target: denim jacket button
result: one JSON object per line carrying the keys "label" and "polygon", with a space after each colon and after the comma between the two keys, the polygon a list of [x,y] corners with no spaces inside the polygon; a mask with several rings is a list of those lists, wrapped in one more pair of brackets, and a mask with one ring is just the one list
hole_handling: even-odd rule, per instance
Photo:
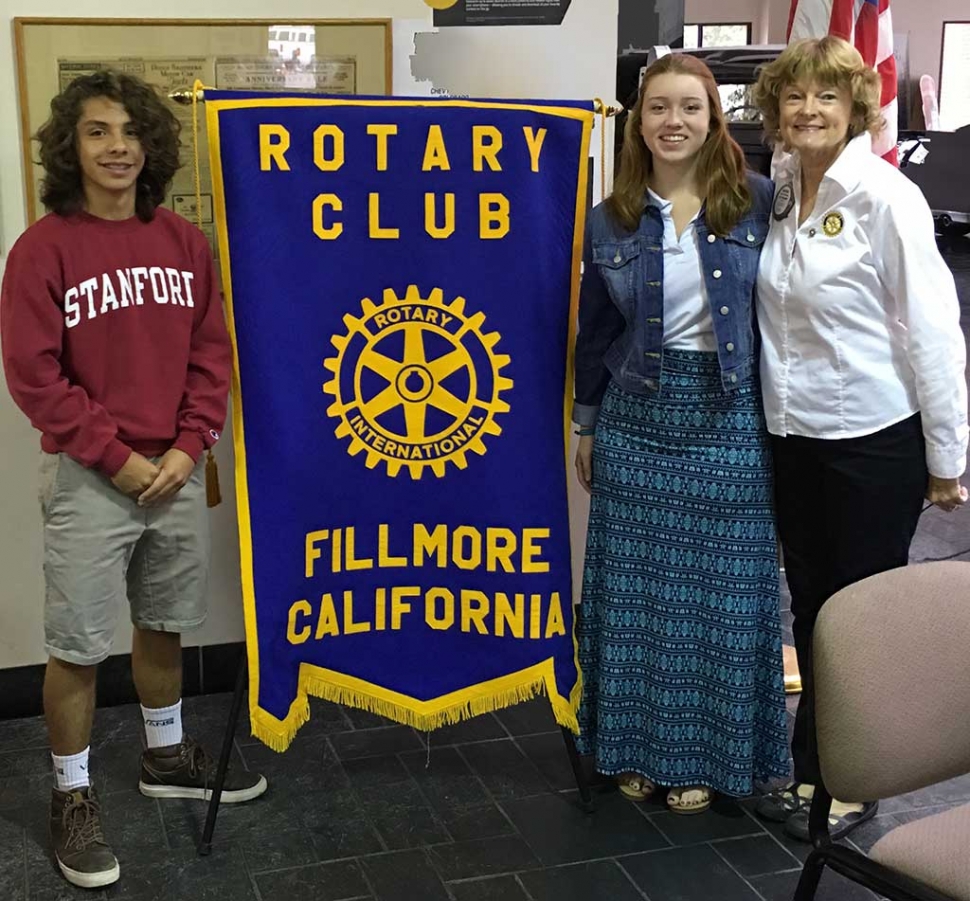
{"label": "denim jacket button", "polygon": [[731,383],[736,383],[738,380],[738,376],[735,374],[731,374],[730,379]]}
{"label": "denim jacket button", "polygon": [[618,252],[617,252],[614,258],[614,263],[618,263],[622,262],[622,255]]}
{"label": "denim jacket button", "polygon": [[728,352],[732,352],[735,350],[735,346],[733,342],[728,342],[726,345],[726,349]]}
{"label": "denim jacket button", "polygon": [[716,236],[714,234],[710,234],[707,238],[708,243],[714,244],[716,240]]}
{"label": "denim jacket button", "polygon": [[756,239],[754,235],[750,233],[747,236],[747,241],[751,243],[753,243]]}
{"label": "denim jacket button", "polygon": [[727,315],[730,311],[729,307],[727,306],[722,306],[720,309],[720,313],[723,315]]}
{"label": "denim jacket button", "polygon": [[656,389],[658,385],[657,381],[654,379],[645,379],[645,386],[651,389]]}
{"label": "denim jacket button", "polygon": [[715,269],[713,272],[713,276],[716,280],[717,279],[721,278],[723,272],[719,269]]}

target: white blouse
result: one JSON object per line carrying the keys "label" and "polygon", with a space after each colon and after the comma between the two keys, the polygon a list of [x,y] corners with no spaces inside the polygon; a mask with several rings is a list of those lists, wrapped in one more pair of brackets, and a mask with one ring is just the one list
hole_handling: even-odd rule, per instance
{"label": "white blouse", "polygon": [[959,306],[953,277],[937,249],[931,212],[919,189],[894,167],[872,154],[869,134],[853,139],[823,177],[813,213],[799,226],[800,167],[795,153],[778,168],[772,225],[761,258],[757,288],[759,325],[762,337],[761,376],[768,430],[774,434],[840,439],[869,435],[921,412],[929,472],[940,478],[957,478],[965,469],[968,439],[965,341],[959,324]]}
{"label": "white blouse", "polygon": [[659,196],[652,189],[648,189],[651,204],[660,210],[664,223],[663,254],[663,292],[664,348],[713,352],[718,350],[703,273],[696,229],[696,214],[678,238],[672,212],[673,203]]}

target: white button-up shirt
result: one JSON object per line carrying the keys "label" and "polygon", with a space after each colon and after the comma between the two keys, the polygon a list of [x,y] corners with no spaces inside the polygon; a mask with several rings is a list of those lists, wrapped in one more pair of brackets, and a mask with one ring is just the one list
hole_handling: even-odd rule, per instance
{"label": "white button-up shirt", "polygon": [[664,220],[663,257],[663,306],[664,328],[663,347],[674,349],[716,352],[717,346],[698,244],[699,237],[696,230],[697,215],[690,221],[678,238],[672,211],[674,204],[647,188],[651,204],[659,208]]}
{"label": "white button-up shirt", "polygon": [[919,189],[894,167],[872,154],[869,134],[853,139],[823,177],[813,213],[799,227],[800,171],[797,152],[776,171],[775,211],[761,259],[757,288],[759,325],[762,337],[761,374],[767,425],[770,433],[829,439],[852,438],[871,434],[921,412],[929,472],[940,478],[956,478],[965,469],[968,439],[965,342],[959,324],[959,305],[953,278],[936,246],[931,212]]}

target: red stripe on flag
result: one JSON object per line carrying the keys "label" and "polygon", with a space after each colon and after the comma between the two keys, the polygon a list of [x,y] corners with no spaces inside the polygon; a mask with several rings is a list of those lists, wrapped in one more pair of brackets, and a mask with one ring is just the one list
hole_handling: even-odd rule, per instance
{"label": "red stripe on flag", "polygon": [[847,41],[851,41],[855,14],[855,0],[833,0],[829,29],[829,34],[835,35]]}
{"label": "red stripe on flag", "polygon": [[879,37],[879,24],[877,7],[869,3],[864,3],[855,25],[855,44],[867,66],[874,67],[876,62]]}
{"label": "red stripe on flag", "polygon": [[897,76],[895,58],[890,56],[876,67],[882,81],[882,88],[880,102],[881,107],[885,106],[897,97]]}
{"label": "red stripe on flag", "polygon": [[799,0],[791,0],[789,17],[786,35],[786,43],[790,42],[793,25],[796,12],[799,2]]}

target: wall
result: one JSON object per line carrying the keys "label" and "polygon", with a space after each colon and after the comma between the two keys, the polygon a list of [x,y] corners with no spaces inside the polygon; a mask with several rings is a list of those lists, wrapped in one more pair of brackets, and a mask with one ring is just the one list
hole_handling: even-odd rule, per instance
{"label": "wall", "polygon": [[[562,27],[454,28],[430,35],[418,35],[412,69],[421,81],[411,79],[411,32],[430,26],[431,12],[423,0],[285,0],[272,9],[275,22],[290,18],[395,17],[395,92],[428,95],[434,86],[475,96],[590,98],[602,95],[609,103],[614,84],[617,29],[617,0],[574,0]],[[37,436],[12,402],[0,377],[0,669],[42,662],[43,589],[41,532],[36,492]],[[0,17],[8,36],[0,42],[0,120],[8,125],[0,133],[0,275],[5,253],[26,225],[20,135],[13,123],[19,123],[11,19],[16,16],[100,17],[111,14],[96,0],[0,0]],[[231,435],[217,447],[225,502],[213,512],[214,552],[209,623],[188,638],[188,644],[212,644],[239,640],[243,637],[232,481]],[[212,0],[204,6],[206,18],[265,18],[268,10],[263,0]],[[169,0],[164,9],[168,18],[199,18],[200,6],[193,0]],[[158,6],[145,0],[131,0],[121,14],[131,18],[157,16]],[[579,497],[573,518],[578,568],[585,518],[585,501]],[[130,649],[129,629],[123,616],[116,638],[116,653]]]}
{"label": "wall", "polygon": [[917,81],[922,74],[930,74],[938,83],[940,75],[943,21],[970,21],[970,4],[965,0],[928,0],[921,3],[909,1],[892,4],[894,32],[899,33],[909,33],[909,50],[911,79]]}

